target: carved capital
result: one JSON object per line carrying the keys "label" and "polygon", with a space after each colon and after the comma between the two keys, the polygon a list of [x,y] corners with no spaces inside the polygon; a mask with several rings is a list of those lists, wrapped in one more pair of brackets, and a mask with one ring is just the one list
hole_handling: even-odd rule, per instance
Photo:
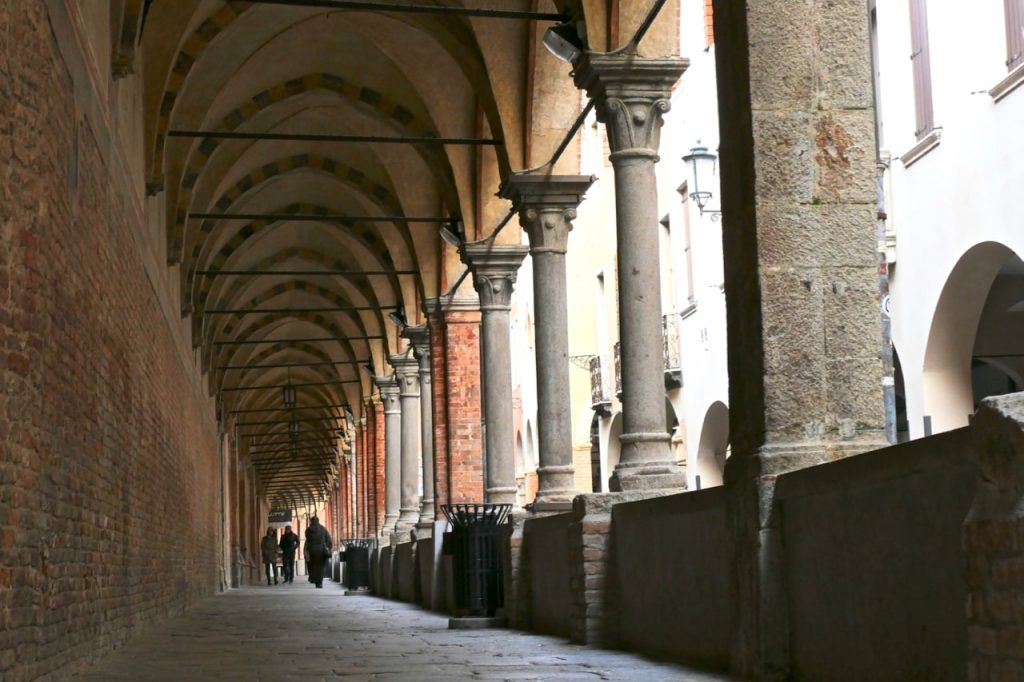
{"label": "carved capital", "polygon": [[529,249],[525,246],[513,245],[473,244],[462,246],[462,257],[469,267],[473,275],[474,286],[480,298],[480,309],[484,311],[491,310],[509,310],[511,305],[511,299],[518,270]]}
{"label": "carved capital", "polygon": [[681,58],[647,59],[633,53],[601,54],[587,52],[573,75],[577,87],[584,89],[595,102],[598,120],[606,124],[613,161],[624,156],[639,156],[657,158],[663,115],[670,110],[671,89],[688,66],[688,60]]}
{"label": "carved capital", "polygon": [[418,326],[410,326],[405,328],[402,335],[409,340],[412,347],[414,356],[419,362],[420,371],[429,371],[431,347],[430,345],[431,341],[430,330],[427,325],[420,325]]}
{"label": "carved capital", "polygon": [[392,413],[392,414],[400,412],[399,399],[399,387],[398,382],[395,377],[375,377],[374,382],[378,387],[383,405],[385,414]]}
{"label": "carved capital", "polygon": [[400,392],[400,395],[406,397],[419,395],[419,364],[417,360],[409,354],[401,354],[397,355],[392,355],[387,359],[394,369],[396,378]]}
{"label": "carved capital", "polygon": [[548,253],[566,253],[568,236],[576,215],[576,209],[582,200],[583,196],[594,180],[593,176],[574,176],[513,176],[502,189],[499,195],[512,201],[518,210],[521,224],[528,234],[531,254]]}

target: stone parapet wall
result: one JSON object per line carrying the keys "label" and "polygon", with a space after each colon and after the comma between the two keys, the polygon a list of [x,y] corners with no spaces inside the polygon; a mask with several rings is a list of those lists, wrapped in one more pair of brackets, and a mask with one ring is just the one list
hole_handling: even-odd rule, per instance
{"label": "stone parapet wall", "polygon": [[5,680],[66,679],[73,667],[217,590],[222,582],[222,547],[219,536],[222,473],[213,403],[195,366],[186,327],[169,301],[161,265],[156,271],[138,187],[130,186],[102,102],[94,91],[65,4],[28,0],[0,5],[0,29],[5,34],[0,61],[0,141],[4,161],[0,179],[0,347],[4,388],[0,403],[0,677]]}

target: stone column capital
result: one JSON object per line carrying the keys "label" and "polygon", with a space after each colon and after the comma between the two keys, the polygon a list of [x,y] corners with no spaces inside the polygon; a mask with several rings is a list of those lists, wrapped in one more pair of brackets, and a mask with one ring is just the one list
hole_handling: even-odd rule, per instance
{"label": "stone column capital", "polygon": [[631,51],[620,53],[606,54],[586,52],[574,72],[574,81],[577,87],[585,90],[591,99],[595,101],[598,120],[607,126],[612,161],[627,156],[641,156],[657,159],[662,118],[671,108],[670,97],[672,88],[689,65],[686,58],[644,58]]}
{"label": "stone column capital", "polygon": [[429,367],[430,351],[430,327],[426,325],[406,326],[401,336],[409,340],[413,350],[413,354],[416,359],[420,361],[420,369],[424,369],[424,358]]}
{"label": "stone column capital", "polygon": [[399,401],[399,385],[397,379],[392,376],[387,377],[374,377],[373,381],[380,391],[381,400],[384,406],[384,410],[385,414],[396,414],[400,412]]}
{"label": "stone column capital", "polygon": [[518,210],[521,224],[528,233],[531,255],[546,253],[564,254],[567,249],[568,236],[576,215],[576,209],[581,202],[585,193],[595,180],[594,176],[567,175],[561,176],[538,176],[522,175],[511,177],[498,194],[503,198],[509,199]]}
{"label": "stone column capital", "polygon": [[468,266],[473,275],[474,286],[480,298],[480,311],[511,310],[511,299],[519,268],[530,248],[523,245],[498,245],[486,243],[484,244],[467,244],[462,247],[461,252],[462,259]]}
{"label": "stone column capital", "polygon": [[389,356],[388,361],[394,369],[398,387],[400,393],[400,397],[419,397],[419,362],[413,357],[411,353],[393,355]]}

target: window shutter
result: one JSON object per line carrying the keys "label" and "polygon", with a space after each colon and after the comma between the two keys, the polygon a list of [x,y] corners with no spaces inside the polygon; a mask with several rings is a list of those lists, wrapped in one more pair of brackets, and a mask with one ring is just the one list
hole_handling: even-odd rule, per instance
{"label": "window shutter", "polygon": [[1010,71],[1024,63],[1024,0],[1004,0],[1006,16],[1007,56],[1006,65]]}
{"label": "window shutter", "polygon": [[915,136],[920,140],[931,132],[934,126],[930,64],[930,54],[928,40],[926,0],[910,0],[911,40],[915,97],[916,125]]}

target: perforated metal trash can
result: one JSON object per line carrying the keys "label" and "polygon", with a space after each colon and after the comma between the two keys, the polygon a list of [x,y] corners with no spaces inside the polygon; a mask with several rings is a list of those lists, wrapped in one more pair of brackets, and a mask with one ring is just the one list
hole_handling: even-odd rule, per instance
{"label": "perforated metal trash can", "polygon": [[503,558],[501,547],[501,529],[511,510],[511,504],[453,504],[440,507],[453,528],[443,538],[443,551],[452,556],[456,608],[472,616],[494,616],[496,610],[504,606]]}
{"label": "perforated metal trash can", "polygon": [[364,589],[369,586],[369,554],[371,541],[366,539],[352,539],[344,541],[344,550],[341,554],[341,560],[345,562],[345,585],[349,590]]}

